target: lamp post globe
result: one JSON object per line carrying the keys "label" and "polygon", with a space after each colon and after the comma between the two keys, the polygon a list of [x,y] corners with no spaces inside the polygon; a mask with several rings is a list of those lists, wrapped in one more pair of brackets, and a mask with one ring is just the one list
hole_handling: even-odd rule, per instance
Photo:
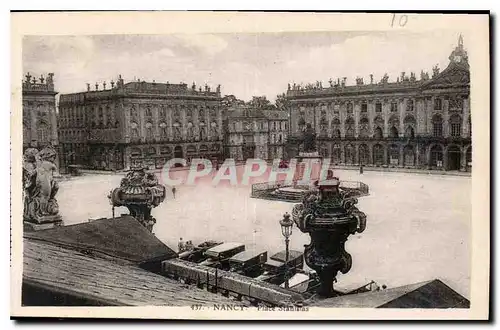
{"label": "lamp post globe", "polygon": [[288,268],[289,256],[289,237],[291,236],[292,232],[293,222],[289,214],[285,213],[282,220],[280,220],[281,230],[282,230],[282,234],[285,238],[285,248],[286,246],[285,255],[285,272],[284,276],[285,282],[285,288],[289,288]]}

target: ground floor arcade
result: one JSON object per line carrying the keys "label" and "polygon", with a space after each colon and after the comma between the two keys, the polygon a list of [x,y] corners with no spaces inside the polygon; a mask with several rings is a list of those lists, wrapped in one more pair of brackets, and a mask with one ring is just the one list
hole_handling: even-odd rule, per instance
{"label": "ground floor arcade", "polygon": [[342,165],[388,166],[395,167],[437,169],[454,171],[470,171],[472,167],[472,147],[470,143],[458,142],[424,142],[392,141],[320,141],[318,147],[321,157],[330,158],[333,164]]}
{"label": "ground floor arcade", "polygon": [[82,167],[97,170],[124,170],[136,167],[146,167],[152,169],[161,169],[167,161],[174,158],[178,158],[185,159],[188,163],[194,158],[205,158],[222,160],[222,146],[220,142],[214,142],[210,143],[183,143],[179,144],[171,143],[141,144],[64,144],[61,157],[65,159],[65,168],[69,165],[81,165]]}

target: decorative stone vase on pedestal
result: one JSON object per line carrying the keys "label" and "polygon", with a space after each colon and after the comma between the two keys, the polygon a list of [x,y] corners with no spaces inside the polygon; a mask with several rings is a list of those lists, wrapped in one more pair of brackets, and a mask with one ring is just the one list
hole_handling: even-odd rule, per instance
{"label": "decorative stone vase on pedestal", "polygon": [[333,284],[339,271],[345,274],[350,270],[352,263],[352,257],[345,249],[345,243],[350,235],[363,232],[366,226],[366,215],[354,206],[357,202],[356,197],[367,195],[369,190],[366,185],[359,183],[359,188],[341,188],[337,178],[324,183],[319,182],[318,191],[310,191],[304,198],[303,202],[295,206],[292,212],[293,220],[301,231],[310,235],[311,243],[305,246],[304,253],[306,264],[318,273],[321,285],[319,294],[325,297],[335,296]]}
{"label": "decorative stone vase on pedestal", "polygon": [[25,230],[38,230],[51,228],[62,224],[62,219],[59,214],[59,209],[57,201],[55,197],[58,191],[58,185],[54,178],[57,169],[55,162],[57,155],[54,149],[48,146],[39,152],[36,148],[27,148],[24,154],[23,175],[23,199],[24,203],[23,218]]}
{"label": "decorative stone vase on pedestal", "polygon": [[156,220],[151,214],[152,208],[157,206],[164,201],[166,194],[166,190],[165,186],[158,184],[158,180],[154,173],[147,172],[145,168],[131,170],[127,173],[126,177],[121,180],[120,187],[111,191],[108,197],[112,206],[124,206],[128,208],[131,215],[151,232]]}

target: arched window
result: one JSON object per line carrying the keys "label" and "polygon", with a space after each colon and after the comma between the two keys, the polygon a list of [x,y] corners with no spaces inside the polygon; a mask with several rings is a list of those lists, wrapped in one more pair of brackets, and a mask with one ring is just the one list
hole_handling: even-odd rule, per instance
{"label": "arched window", "polygon": [[461,135],[462,126],[461,124],[462,120],[460,116],[455,114],[450,117],[449,122],[450,128],[450,132],[451,136],[456,137],[460,137]]}
{"label": "arched window", "polygon": [[410,138],[414,138],[414,134],[416,123],[416,122],[415,118],[411,115],[407,115],[404,120],[405,132],[405,137]]}
{"label": "arched window", "polygon": [[385,125],[385,123],[381,116],[376,116],[378,117],[375,117],[373,122],[374,124],[374,137],[378,139],[382,139]]}
{"label": "arched window", "polygon": [[369,122],[367,118],[361,118],[359,122],[359,136],[362,137],[368,137],[369,135]]}
{"label": "arched window", "polygon": [[412,126],[407,126],[405,130],[405,137],[410,138],[410,139],[414,138],[414,130]]}
{"label": "arched window", "polygon": [[432,119],[433,135],[435,137],[441,137],[443,136],[442,117],[439,115],[434,115]]}
{"label": "arched window", "polygon": [[431,148],[430,153],[430,165],[435,167],[439,167],[439,168],[443,166],[443,150],[441,146],[439,145],[435,145]]}
{"label": "arched window", "polygon": [[398,129],[394,126],[392,126],[390,130],[390,137],[395,138],[397,138],[399,135]]}

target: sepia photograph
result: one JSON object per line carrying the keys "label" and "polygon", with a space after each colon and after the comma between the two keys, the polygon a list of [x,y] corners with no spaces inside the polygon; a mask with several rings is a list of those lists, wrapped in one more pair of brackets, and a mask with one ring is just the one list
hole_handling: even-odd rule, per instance
{"label": "sepia photograph", "polygon": [[489,306],[489,119],[490,113],[489,14],[297,13],[124,12],[104,13],[11,13],[12,23],[12,197],[11,316],[194,319],[487,319]]}

